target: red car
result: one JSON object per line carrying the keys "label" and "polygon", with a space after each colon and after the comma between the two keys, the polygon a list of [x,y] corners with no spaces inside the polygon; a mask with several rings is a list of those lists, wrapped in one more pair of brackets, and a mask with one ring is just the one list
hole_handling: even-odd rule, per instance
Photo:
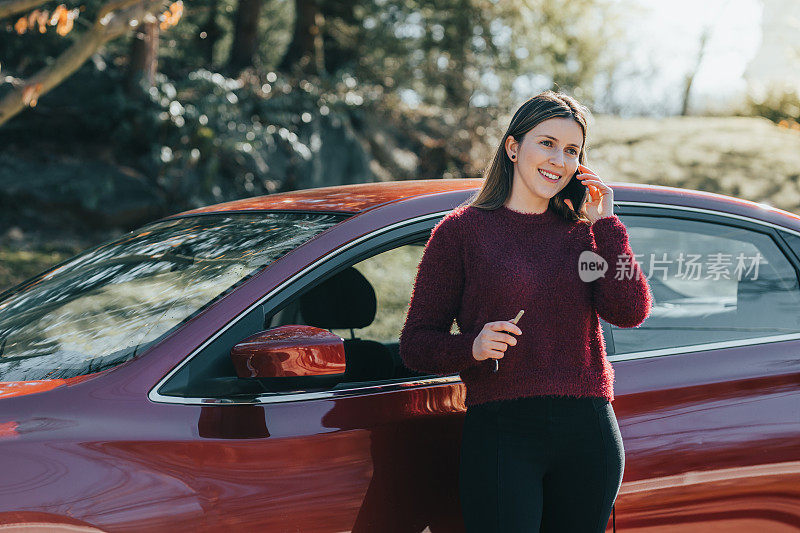
{"label": "red car", "polygon": [[[430,180],[351,185],[277,194],[227,203],[166,218],[90,250],[0,295],[0,480],[0,529],[37,525],[72,531],[102,531],[438,532],[463,530],[457,491],[458,463],[465,390],[458,376],[419,375],[402,366],[397,346],[422,250],[436,222],[475,193],[482,180]],[[604,323],[608,355],[616,370],[616,410],[626,449],[624,480],[608,529],[629,532],[775,532],[800,530],[800,216],[726,196],[663,187],[614,184],[617,210],[656,298],[652,313],[640,328],[620,329]]]}

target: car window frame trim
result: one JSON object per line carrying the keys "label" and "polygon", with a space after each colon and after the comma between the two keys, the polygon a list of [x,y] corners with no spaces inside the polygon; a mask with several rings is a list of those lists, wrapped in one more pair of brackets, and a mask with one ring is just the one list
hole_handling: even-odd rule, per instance
{"label": "car window frame trim", "polygon": [[[256,395],[251,397],[221,398],[187,397],[162,395],[158,392],[166,382],[217,338],[239,321],[271,298],[275,297],[315,269],[338,258],[364,242],[377,238],[386,233],[422,222],[435,221],[453,211],[449,209],[404,220],[376,230],[351,241],[307,266],[282,282],[271,291],[260,298],[205,341],[160,379],[148,392],[148,399],[155,403],[189,405],[260,405],[318,400],[329,400],[373,393],[383,393],[418,388],[462,383],[458,374],[443,376],[413,378],[395,383],[380,383],[337,390],[273,392]],[[800,333],[726,341],[611,355],[607,357],[610,363],[697,352],[796,340],[800,340]],[[784,231],[800,236],[800,231],[773,223],[731,213],[696,207],[633,201],[615,201],[614,205],[621,208],[614,215],[643,215],[638,213],[624,213],[624,207],[636,208],[640,207],[700,213],[742,221],[757,226],[767,227],[783,252],[785,245],[778,231]],[[416,231],[400,237],[390,242],[401,242],[413,235]],[[373,249],[385,249],[387,242],[380,242]],[[798,267],[793,255],[788,258],[797,271]],[[326,273],[315,279],[323,278]],[[341,221],[346,223],[350,218]]]}

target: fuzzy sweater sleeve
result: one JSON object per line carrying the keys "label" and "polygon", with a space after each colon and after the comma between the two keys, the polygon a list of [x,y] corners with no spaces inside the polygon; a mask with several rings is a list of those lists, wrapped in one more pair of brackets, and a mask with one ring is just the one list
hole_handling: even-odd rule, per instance
{"label": "fuzzy sweater sleeve", "polygon": [[592,282],[592,296],[595,308],[599,316],[606,321],[619,327],[635,327],[641,324],[649,315],[652,305],[652,295],[645,275],[635,258],[630,246],[627,230],[616,214],[598,219],[591,225],[590,232],[592,251],[603,257],[609,266],[606,274]]}
{"label": "fuzzy sweater sleeve", "polygon": [[457,334],[450,333],[452,323],[458,312],[464,286],[464,242],[458,226],[459,220],[446,216],[433,229],[419,264],[406,320],[400,335],[399,352],[402,360],[408,368],[420,372],[444,375],[455,373],[480,363],[472,355],[472,345],[477,333],[465,332]]}

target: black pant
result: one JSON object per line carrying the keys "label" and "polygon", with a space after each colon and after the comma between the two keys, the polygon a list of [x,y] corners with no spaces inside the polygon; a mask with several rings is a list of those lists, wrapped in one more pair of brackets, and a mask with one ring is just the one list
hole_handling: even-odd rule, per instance
{"label": "black pant", "polygon": [[621,435],[613,408],[606,398],[579,398],[540,396],[477,405],[467,408],[463,430],[459,485],[462,511],[467,532],[498,533],[534,532],[585,533],[604,532],[622,479],[624,464],[624,452]]}

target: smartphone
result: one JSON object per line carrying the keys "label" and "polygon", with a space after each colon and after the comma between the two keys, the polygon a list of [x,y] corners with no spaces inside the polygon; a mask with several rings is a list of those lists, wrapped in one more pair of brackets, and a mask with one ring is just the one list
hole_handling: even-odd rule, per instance
{"label": "smartphone", "polygon": [[582,206],[588,194],[588,187],[582,183],[583,182],[576,177],[581,171],[576,171],[572,178],[562,191],[562,197],[565,199],[570,199],[574,207],[576,212],[580,212]]}

